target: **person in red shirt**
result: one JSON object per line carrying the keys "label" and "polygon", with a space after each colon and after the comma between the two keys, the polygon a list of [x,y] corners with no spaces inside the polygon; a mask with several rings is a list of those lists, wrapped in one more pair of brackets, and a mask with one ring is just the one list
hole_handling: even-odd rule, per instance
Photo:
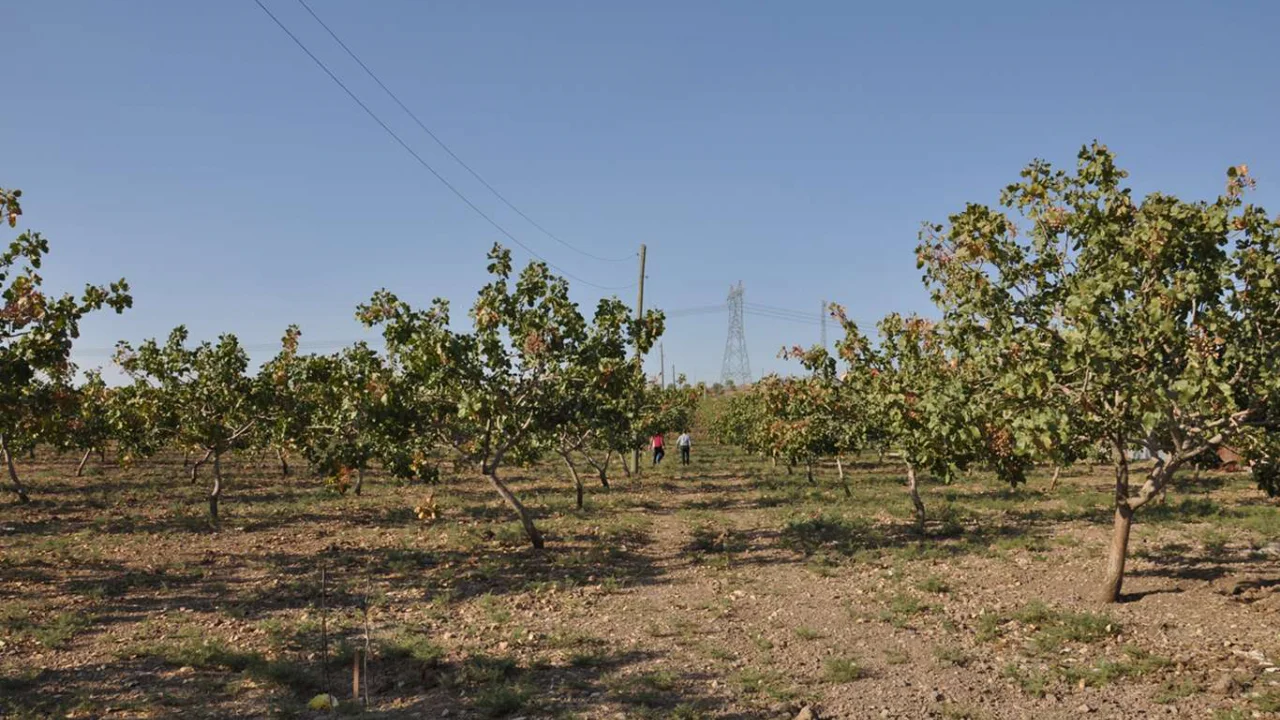
{"label": "person in red shirt", "polygon": [[653,436],[651,441],[653,453],[653,462],[652,464],[656,466],[663,458],[665,454],[664,449],[664,438],[662,433],[658,433]]}

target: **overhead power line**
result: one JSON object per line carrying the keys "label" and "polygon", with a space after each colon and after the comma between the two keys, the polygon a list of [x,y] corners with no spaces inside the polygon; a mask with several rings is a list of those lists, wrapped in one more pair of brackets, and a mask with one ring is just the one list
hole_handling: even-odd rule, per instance
{"label": "overhead power line", "polygon": [[617,286],[608,286],[595,283],[576,276],[550,262],[532,249],[486,213],[424,159],[393,130],[339,78],[274,14],[263,4],[262,0],[254,0],[255,4],[337,85],[374,121],[399,145],[449,190],[502,235],[534,257],[562,275],[584,285],[607,291],[623,290],[635,287],[635,283]]}
{"label": "overhead power line", "polygon": [[417,116],[336,33],[310,6],[305,0],[297,1],[328,34],[401,109],[445,152],[504,204],[538,230],[548,237],[567,248],[584,256],[603,262],[628,262],[637,257],[635,253],[620,257],[604,257],[578,247],[564,240],[544,227],[515,205],[459,156]]}

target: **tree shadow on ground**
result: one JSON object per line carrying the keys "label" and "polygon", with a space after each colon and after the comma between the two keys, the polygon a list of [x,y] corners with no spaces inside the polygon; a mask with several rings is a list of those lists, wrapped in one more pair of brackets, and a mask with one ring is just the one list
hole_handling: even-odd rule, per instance
{"label": "tree shadow on ground", "polygon": [[1154,550],[1144,550],[1135,554],[1135,558],[1152,565],[1129,570],[1128,574],[1133,577],[1149,577],[1210,582],[1232,575],[1273,572],[1275,568],[1274,560],[1254,556],[1250,554],[1215,552],[1195,553],[1188,545],[1173,543]]}
{"label": "tree shadow on ground", "polygon": [[[713,717],[740,719],[762,717],[758,713],[727,712],[733,696],[707,694],[708,677],[695,672],[666,668],[661,654],[649,651],[608,649],[602,640],[583,636],[569,638],[556,653],[558,661],[528,663],[513,655],[462,654],[450,656],[421,638],[404,645],[403,637],[379,636],[372,643],[365,676],[370,705],[362,714],[367,717],[406,718],[448,713],[461,717],[560,716],[573,713],[595,718],[621,713],[627,717]],[[90,665],[38,670],[19,675],[0,676],[0,715],[51,717],[76,712],[94,716],[105,709],[197,718],[260,716],[328,716],[306,710],[306,704],[315,694],[329,692],[339,699],[339,709],[360,706],[352,691],[353,648],[336,644],[326,655],[287,651],[277,656],[239,649],[219,640],[192,636],[140,649],[141,655]],[[318,637],[298,638],[304,646],[320,642]]]}

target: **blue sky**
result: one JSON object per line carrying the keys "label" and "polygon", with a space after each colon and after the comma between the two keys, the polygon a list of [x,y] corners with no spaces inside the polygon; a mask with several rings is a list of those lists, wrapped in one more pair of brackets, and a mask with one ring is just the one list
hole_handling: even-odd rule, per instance
{"label": "blue sky", "polygon": [[[912,255],[918,224],[960,210],[966,201],[990,201],[1034,156],[1069,164],[1080,145],[1097,137],[1117,151],[1136,188],[1205,198],[1220,190],[1225,166],[1246,162],[1260,182],[1255,201],[1280,207],[1280,44],[1273,42],[1280,6],[1270,2],[644,2],[451,2],[310,0],[312,7],[452,149],[532,218],[564,239],[603,255],[628,255],[645,242],[650,253],[646,305],[674,309],[722,302],[732,282],[744,281],[748,302],[817,313],[822,298],[841,302],[866,323],[892,310],[930,311]],[[251,1],[47,0],[10,5],[0,30],[0,58],[7,70],[0,124],[1,186],[25,189],[26,225],[46,233],[53,246],[44,275],[58,289],[128,277],[136,306],[123,316],[97,316],[85,324],[80,364],[105,363],[90,351],[158,335],[183,322],[198,339],[234,331],[249,345],[273,343],[288,323],[301,324],[306,344],[366,337],[352,316],[355,305],[383,286],[418,304],[443,295],[465,308],[484,279],[484,253],[500,235],[421,168],[332,83]],[[263,1],[415,149],[503,226],[561,268],[602,285],[634,283],[635,265],[602,263],[574,254],[525,223],[445,155],[343,53],[295,0]],[[672,319],[664,342],[668,364],[703,381],[718,378],[727,320],[719,314]],[[788,367],[773,356],[782,344],[816,342],[817,325],[747,316],[747,338],[754,372]],[[588,309],[603,292],[575,285],[574,295]]]}

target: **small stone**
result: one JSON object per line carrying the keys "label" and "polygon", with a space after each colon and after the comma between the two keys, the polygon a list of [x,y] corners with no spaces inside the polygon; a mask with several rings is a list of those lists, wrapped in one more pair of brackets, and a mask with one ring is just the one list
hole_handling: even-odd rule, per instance
{"label": "small stone", "polygon": [[804,706],[795,717],[794,720],[819,720],[818,716],[811,706]]}
{"label": "small stone", "polygon": [[1075,709],[1075,712],[1079,714],[1085,714],[1093,712],[1093,708],[1087,704],[1083,704]]}
{"label": "small stone", "polygon": [[941,702],[945,701],[945,695],[941,692],[936,692],[933,697],[934,701]]}
{"label": "small stone", "polygon": [[1055,704],[1059,702],[1057,696],[1051,693],[1045,696],[1046,701],[1050,703],[1054,703]]}
{"label": "small stone", "polygon": [[1224,696],[1233,694],[1236,688],[1236,680],[1229,674],[1223,674],[1210,686],[1210,691],[1217,695]]}

